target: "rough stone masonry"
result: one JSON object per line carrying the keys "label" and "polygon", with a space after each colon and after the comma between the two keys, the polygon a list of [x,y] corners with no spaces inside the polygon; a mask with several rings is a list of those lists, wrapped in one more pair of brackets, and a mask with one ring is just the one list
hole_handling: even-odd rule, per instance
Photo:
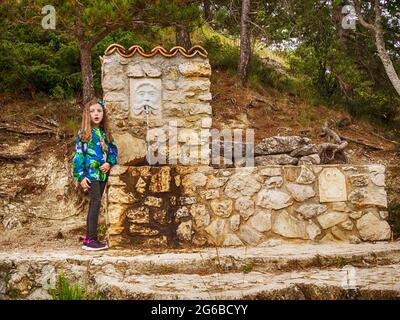
{"label": "rough stone masonry", "polygon": [[165,150],[157,150],[169,159],[182,156],[181,144],[203,145],[203,152],[209,153],[208,140],[198,140],[188,133],[192,129],[199,132],[210,129],[212,124],[210,84],[211,68],[204,49],[167,51],[157,46],[148,55],[139,46],[127,51],[119,46],[110,46],[103,57],[102,74],[104,97],[112,116],[112,127],[120,150],[119,165],[112,168],[106,197],[108,234],[109,245],[190,246],[255,246],[274,239],[282,239],[297,242],[322,242],[339,241],[355,243],[391,239],[391,230],[388,223],[387,200],[383,165],[321,165],[305,164],[298,166],[267,166],[220,169],[211,168],[207,162],[194,166],[173,165],[163,166],[146,166],[147,138],[163,136],[166,140],[171,121],[176,124],[178,144],[173,156]]}

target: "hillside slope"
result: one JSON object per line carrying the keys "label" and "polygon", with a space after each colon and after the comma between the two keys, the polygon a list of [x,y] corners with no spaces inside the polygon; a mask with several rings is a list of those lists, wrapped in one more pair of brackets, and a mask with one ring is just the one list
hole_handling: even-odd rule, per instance
{"label": "hillside slope", "polygon": [[[79,245],[80,237],[84,235],[88,199],[77,187],[71,176],[71,164],[76,130],[80,121],[80,109],[75,102],[60,102],[48,100],[36,101],[20,97],[1,96],[2,103],[0,117],[1,148],[0,159],[2,170],[0,193],[0,244],[3,248],[32,247],[67,247]],[[357,119],[352,119],[345,112],[332,110],[323,106],[313,107],[293,95],[268,89],[241,88],[237,78],[228,72],[218,70],[214,70],[211,83],[214,128],[254,128],[256,143],[263,138],[278,135],[300,135],[309,137],[314,143],[326,142],[325,138],[320,136],[320,129],[324,123],[329,121],[346,125],[333,127],[341,135],[351,140],[347,149],[352,164],[379,163],[387,166],[386,184],[390,203],[400,203],[400,157],[398,151],[398,143],[385,140],[385,129]],[[104,225],[104,219],[102,215],[99,222]]]}

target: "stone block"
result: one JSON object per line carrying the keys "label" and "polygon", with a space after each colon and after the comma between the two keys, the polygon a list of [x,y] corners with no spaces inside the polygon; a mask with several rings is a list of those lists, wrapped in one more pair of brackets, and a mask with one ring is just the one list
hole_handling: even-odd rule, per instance
{"label": "stone block", "polygon": [[250,222],[251,226],[255,229],[260,232],[265,232],[269,231],[272,227],[272,216],[270,211],[268,210],[259,209],[253,217],[251,217]]}
{"label": "stone block", "polygon": [[127,210],[127,206],[123,204],[117,203],[112,203],[107,206],[107,220],[110,225],[122,226],[124,221],[125,215],[125,211]]}
{"label": "stone block", "polygon": [[108,202],[111,203],[129,204],[133,204],[137,201],[134,196],[130,193],[126,192],[124,187],[111,185],[108,189]]}
{"label": "stone block", "polygon": [[273,223],[272,230],[275,233],[288,238],[293,238],[308,239],[308,236],[306,232],[306,225],[305,221],[302,221],[292,216],[285,211],[280,211],[276,216]]}
{"label": "stone block", "polygon": [[235,208],[239,213],[241,217],[245,220],[247,220],[254,212],[254,201],[248,196],[243,196],[238,198],[237,198],[235,202]]}
{"label": "stone block", "polygon": [[202,227],[207,226],[209,225],[211,220],[210,215],[205,205],[203,204],[193,204],[191,207],[190,212],[194,220],[196,228],[197,227]]}
{"label": "stone block", "polygon": [[362,239],[362,240],[366,241],[389,240],[391,237],[391,232],[390,225],[385,221],[381,220],[371,212],[367,213],[358,220],[357,221],[356,225]]}
{"label": "stone block", "polygon": [[181,241],[186,241],[190,242],[192,238],[192,222],[191,220],[180,223],[176,231],[178,239],[183,240]]}
{"label": "stone block", "polygon": [[133,208],[127,210],[126,215],[128,219],[129,219],[131,223],[150,223],[150,221],[149,208],[148,208],[144,206],[139,206],[141,207]]}
{"label": "stone block", "polygon": [[263,189],[257,194],[256,203],[257,205],[268,209],[274,209],[276,210],[284,208],[289,206],[293,204],[293,203],[292,199],[290,195],[284,192],[276,190],[268,189]]}
{"label": "stone block", "polygon": [[297,179],[296,178],[296,183],[301,184],[312,184],[316,179],[315,174],[314,176],[313,170],[309,167],[305,166],[301,166],[301,170],[299,175]]}
{"label": "stone block", "polygon": [[136,138],[126,132],[125,134],[115,134],[113,135],[119,150],[118,161],[121,165],[143,161],[146,157],[146,153],[147,147],[145,140],[140,139]]}
{"label": "stone block", "polygon": [[261,188],[261,184],[257,181],[258,180],[246,171],[245,171],[234,174],[230,177],[225,187],[224,191],[227,196],[231,198],[236,199],[242,196],[251,196],[255,193]]}
{"label": "stone block", "polygon": [[215,199],[211,200],[210,205],[213,211],[217,216],[226,218],[230,216],[232,212],[233,208],[233,203],[231,199]]}
{"label": "stone block", "polygon": [[366,188],[353,190],[349,195],[349,201],[353,204],[360,207],[367,206],[375,206],[383,208],[387,208],[387,195],[385,189],[382,187],[378,188]]}
{"label": "stone block", "polygon": [[221,178],[215,177],[211,177],[207,184],[207,189],[218,188],[224,186],[228,179],[227,177],[219,177]]}
{"label": "stone block", "polygon": [[251,227],[247,225],[242,225],[239,230],[239,237],[249,245],[254,246],[258,245],[262,240],[262,234],[256,230]]}
{"label": "stone block", "polygon": [[317,219],[321,226],[325,229],[327,229],[332,227],[347,220],[348,216],[346,213],[340,212],[330,211],[318,216]]}
{"label": "stone block", "polygon": [[167,216],[167,212],[164,210],[156,210],[153,214],[153,219],[159,224],[165,224],[169,222]]}
{"label": "stone block", "polygon": [[241,221],[240,215],[236,214],[233,214],[229,220],[230,224],[230,229],[231,231],[235,231],[239,230],[240,224],[240,219]]}
{"label": "stone block", "polygon": [[226,221],[223,219],[216,218],[218,219],[213,220],[205,229],[205,230],[213,239],[215,244],[221,244],[222,241],[224,236],[225,231],[225,227]]}
{"label": "stone block", "polygon": [[309,222],[306,225],[306,232],[310,240],[314,240],[321,234],[321,230],[318,225],[311,221],[307,221]]}
{"label": "stone block", "polygon": [[147,196],[144,202],[145,205],[153,207],[161,207],[163,201],[162,198],[160,198],[152,196]]}
{"label": "stone block", "polygon": [[241,246],[243,245],[243,243],[239,238],[239,237],[234,234],[227,234],[225,237],[224,241],[222,245],[226,247],[230,247]]}
{"label": "stone block", "polygon": [[146,226],[135,224],[131,224],[129,228],[129,231],[131,235],[153,236],[159,234],[159,230],[153,227]]}
{"label": "stone block", "polygon": [[258,166],[279,165],[296,165],[298,162],[298,158],[292,157],[290,155],[284,154],[279,154],[277,155],[272,155],[256,156],[255,159],[255,165]]}
{"label": "stone block", "polygon": [[255,146],[255,153],[258,154],[268,155],[277,154],[282,154],[289,153],[306,145],[310,144],[310,139],[308,138],[297,136],[276,136],[274,137],[264,138],[260,143]]}
{"label": "stone block", "polygon": [[282,172],[280,167],[267,167],[269,168],[264,168],[259,171],[259,174],[262,176],[267,176],[271,177],[276,176],[281,176]]}
{"label": "stone block", "polygon": [[296,208],[295,209],[296,212],[301,214],[305,219],[310,219],[315,217],[327,211],[327,206],[322,204],[303,204]]}
{"label": "stone block", "polygon": [[308,185],[303,185],[292,183],[288,183],[286,186],[287,190],[291,193],[292,197],[297,201],[301,202],[315,196],[315,192],[313,187]]}
{"label": "stone block", "polygon": [[181,74],[186,77],[210,77],[211,75],[211,67],[209,63],[207,62],[203,62],[192,61],[188,62],[185,62],[178,65],[178,69]]}
{"label": "stone block", "polygon": [[171,182],[170,167],[164,166],[166,167],[161,167],[156,174],[154,174],[151,178],[150,187],[150,191],[155,193],[159,193],[170,192],[171,190]]}

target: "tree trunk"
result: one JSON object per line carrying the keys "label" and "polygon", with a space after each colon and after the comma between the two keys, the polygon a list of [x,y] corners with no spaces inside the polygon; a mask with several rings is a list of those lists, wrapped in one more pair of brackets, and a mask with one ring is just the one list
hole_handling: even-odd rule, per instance
{"label": "tree trunk", "polygon": [[378,55],[382,62],[387,75],[393,86],[397,92],[400,97],[400,80],[394,67],[389,55],[386,50],[381,19],[381,11],[379,6],[379,2],[375,2],[375,40],[377,48]]}
{"label": "tree trunk", "polygon": [[176,45],[179,46],[180,46],[186,49],[190,49],[192,46],[192,45],[190,37],[190,32],[184,27],[177,26],[176,29]]}
{"label": "tree trunk", "polygon": [[210,19],[210,4],[209,0],[203,0],[204,12],[204,16],[206,21],[209,21]]}
{"label": "tree trunk", "polygon": [[356,0],[354,2],[356,11],[359,21],[361,25],[370,30],[374,31],[375,40],[375,44],[377,48],[379,58],[380,58],[384,66],[385,71],[396,92],[400,95],[400,80],[395,69],[388,53],[385,46],[384,35],[381,19],[382,19],[381,13],[380,2],[379,0],[374,0],[374,9],[375,19],[374,24],[369,23],[365,21],[361,13],[361,6],[360,1]]}
{"label": "tree trunk", "polygon": [[242,86],[246,86],[248,78],[249,67],[251,52],[250,25],[249,27],[250,0],[243,0],[242,3],[241,24],[240,27],[240,60],[238,70]]}
{"label": "tree trunk", "polygon": [[83,101],[84,105],[88,101],[95,96],[93,76],[92,65],[91,52],[91,48],[90,44],[86,41],[80,41],[80,53],[81,73],[83,88]]}

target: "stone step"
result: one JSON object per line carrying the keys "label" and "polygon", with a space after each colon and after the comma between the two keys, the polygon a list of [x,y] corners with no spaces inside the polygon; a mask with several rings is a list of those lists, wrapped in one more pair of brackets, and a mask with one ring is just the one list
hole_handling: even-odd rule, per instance
{"label": "stone step", "polygon": [[325,270],[315,269],[299,272],[272,273],[268,272],[253,272],[240,274],[234,273],[218,273],[206,275],[188,274],[152,275],[133,275],[122,279],[112,275],[96,275],[94,281],[94,287],[106,297],[110,299],[206,299],[214,300],[223,299],[400,299],[400,264],[367,268],[330,268]]}
{"label": "stone step", "polygon": [[112,250],[96,252],[89,252],[77,249],[67,249],[60,251],[52,251],[40,250],[33,252],[23,250],[8,252],[0,252],[0,263],[13,263],[17,265],[25,263],[36,264],[61,264],[100,267],[112,264],[119,269],[125,269],[132,273],[140,274],[197,273],[209,273],[225,271],[230,272],[241,272],[245,269],[249,268],[266,271],[283,271],[300,270],[313,267],[322,268],[350,264],[363,266],[393,264],[400,263],[400,241],[390,242],[351,244],[338,243],[332,244],[282,244],[273,246],[255,247],[221,248],[189,249],[155,253],[131,250]]}
{"label": "stone step", "polygon": [[[268,291],[270,287],[263,285],[258,289],[258,283],[268,283],[268,277],[296,277],[301,274],[312,276],[316,271],[319,277],[331,273],[336,276],[346,274],[343,268],[352,266],[365,272],[369,278],[373,276],[372,270],[385,270],[389,273],[396,266],[400,266],[400,241],[390,242],[351,244],[282,244],[274,246],[239,248],[209,248],[189,252],[182,250],[173,252],[147,253],[131,250],[111,250],[94,253],[73,249],[54,251],[38,250],[34,252],[24,250],[0,252],[0,296],[6,297],[11,288],[22,298],[48,297],[47,289],[54,287],[58,273],[63,272],[70,281],[94,286],[93,290],[100,290],[112,298],[115,293],[106,288],[115,288],[116,292],[124,292],[121,297],[134,297],[133,293],[138,291],[138,297],[168,298],[173,292],[182,295],[179,283],[185,278],[188,284],[192,282],[194,298],[206,298],[207,291],[197,291],[196,286],[201,286],[201,282],[205,279],[211,283],[216,279],[223,278],[228,288],[236,288],[238,279],[253,279],[252,286],[243,297],[250,297],[254,290],[261,295],[266,291],[265,297],[270,297],[276,291],[278,295],[290,289],[292,284],[286,282]],[[163,290],[157,291],[157,296],[150,292],[162,282],[166,278],[166,288],[173,288],[164,295]],[[305,286],[312,291],[309,286],[317,285],[318,281],[310,283],[306,281],[299,282],[299,286]],[[225,298],[236,298],[237,291],[233,291]],[[329,286],[333,283],[328,281]]]}

